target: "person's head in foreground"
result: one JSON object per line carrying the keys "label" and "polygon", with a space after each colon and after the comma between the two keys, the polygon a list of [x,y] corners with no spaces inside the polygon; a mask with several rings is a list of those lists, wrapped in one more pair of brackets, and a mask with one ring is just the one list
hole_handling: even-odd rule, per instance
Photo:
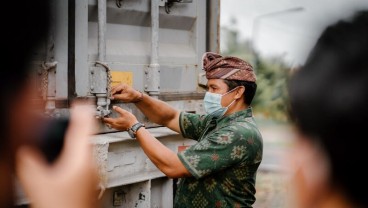
{"label": "person's head in foreground", "polygon": [[295,123],[298,131],[297,145],[293,156],[295,160],[295,167],[293,186],[296,194],[295,207],[329,207],[333,208],[346,207],[368,207],[368,171],[366,167],[367,147],[366,134],[368,115],[368,11],[363,11],[355,14],[352,18],[340,21],[326,28],[319,38],[308,58],[305,65],[292,75],[289,86],[291,117]]}
{"label": "person's head in foreground", "polygon": [[92,152],[92,147],[88,138],[92,134],[95,123],[89,108],[75,105],[71,110],[70,128],[68,128],[63,150],[58,158],[53,164],[49,164],[45,157],[35,145],[35,132],[34,127],[41,121],[36,119],[34,106],[32,106],[33,95],[37,94],[30,79],[32,62],[36,57],[42,60],[44,54],[37,54],[48,38],[52,14],[51,9],[51,0],[35,0],[31,1],[2,1],[2,9],[15,11],[1,13],[2,25],[2,68],[0,72],[0,156],[0,207],[14,207],[18,199],[15,195],[15,177],[19,181],[28,201],[32,207],[49,207],[88,208],[95,207],[97,199],[96,193],[98,182],[97,173]]}

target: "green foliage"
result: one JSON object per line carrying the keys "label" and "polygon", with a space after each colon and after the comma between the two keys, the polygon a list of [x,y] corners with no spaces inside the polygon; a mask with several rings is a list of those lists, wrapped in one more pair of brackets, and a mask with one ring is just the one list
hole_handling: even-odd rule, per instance
{"label": "green foliage", "polygon": [[258,88],[254,99],[253,106],[256,112],[262,113],[266,118],[270,118],[278,120],[287,120],[287,89],[288,75],[290,70],[286,65],[281,58],[275,58],[269,59],[260,59],[256,67],[257,81]]}
{"label": "green foliage", "polygon": [[290,68],[284,61],[282,56],[274,57],[262,57],[253,49],[251,40],[239,40],[237,30],[225,27],[222,27],[222,33],[226,38],[225,42],[223,42],[224,46],[221,52],[223,55],[239,57],[247,61],[252,64],[255,70],[257,78],[257,91],[254,99],[252,103],[255,113],[263,115],[266,119],[272,119],[276,120],[287,121],[287,83],[290,72]]}

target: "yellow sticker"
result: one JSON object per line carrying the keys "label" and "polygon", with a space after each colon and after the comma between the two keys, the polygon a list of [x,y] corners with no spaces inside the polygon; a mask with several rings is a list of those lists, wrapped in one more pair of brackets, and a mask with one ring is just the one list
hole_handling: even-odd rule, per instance
{"label": "yellow sticker", "polygon": [[111,86],[115,86],[122,83],[128,84],[130,86],[134,85],[133,84],[133,73],[131,72],[113,71],[111,71],[112,78],[112,82]]}

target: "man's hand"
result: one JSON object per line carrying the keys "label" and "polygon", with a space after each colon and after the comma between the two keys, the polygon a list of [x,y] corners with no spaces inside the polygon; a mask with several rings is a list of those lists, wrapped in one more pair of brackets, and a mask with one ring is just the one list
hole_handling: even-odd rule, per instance
{"label": "man's hand", "polygon": [[138,101],[141,97],[142,96],[141,92],[138,91],[129,86],[129,85],[123,83],[116,86],[115,86],[111,89],[111,93],[112,97],[109,99],[116,100],[120,100],[127,103],[134,102]]}
{"label": "man's hand", "polygon": [[113,128],[121,131],[125,131],[136,123],[138,122],[135,116],[131,113],[119,107],[115,106],[113,106],[113,109],[117,112],[119,113],[120,117],[116,118],[103,118],[103,121],[108,124]]}

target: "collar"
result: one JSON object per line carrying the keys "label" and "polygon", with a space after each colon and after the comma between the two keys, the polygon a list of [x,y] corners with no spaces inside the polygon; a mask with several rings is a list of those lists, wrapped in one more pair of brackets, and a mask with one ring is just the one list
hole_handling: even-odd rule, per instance
{"label": "collar", "polygon": [[229,121],[243,120],[248,117],[252,117],[253,115],[252,111],[252,107],[249,106],[249,107],[243,110],[239,111],[236,112],[226,116],[223,116],[223,117],[219,119],[212,117],[211,120],[214,121],[212,120],[216,121],[216,123],[228,122]]}

